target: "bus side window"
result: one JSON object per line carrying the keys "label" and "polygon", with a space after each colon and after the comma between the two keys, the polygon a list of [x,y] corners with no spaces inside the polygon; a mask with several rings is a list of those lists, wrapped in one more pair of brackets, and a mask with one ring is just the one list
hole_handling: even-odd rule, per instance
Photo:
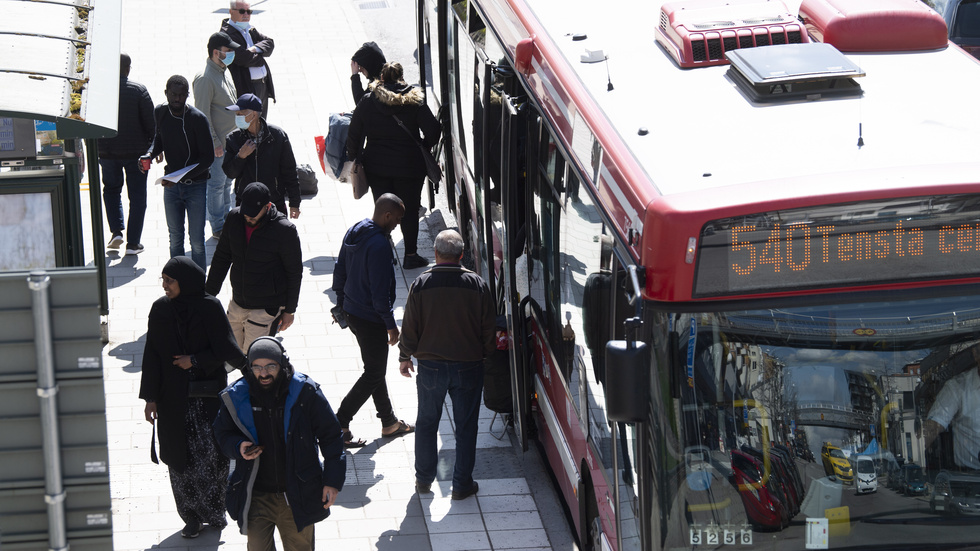
{"label": "bus side window", "polygon": [[465,24],[466,18],[465,2],[455,2],[452,7],[456,16],[450,19],[448,38],[450,43],[448,50],[449,55],[448,68],[451,122],[454,128],[453,135],[459,138],[459,145],[471,166],[473,159],[472,142],[470,135],[472,131],[473,95],[472,65],[475,53]]}
{"label": "bus side window", "polygon": [[[587,385],[599,388],[597,380],[587,380],[595,375],[598,356],[604,353],[605,343],[591,342],[595,333],[595,319],[587,319],[584,306],[587,302],[586,291],[590,275],[609,271],[609,254],[603,254],[603,249],[609,249],[608,242],[604,240],[604,230],[602,220],[590,196],[582,190],[576,197],[566,193],[562,194],[565,215],[561,224],[561,280],[561,299],[564,364],[569,374],[567,378],[572,395],[583,394],[578,399],[580,409],[584,404]],[[588,301],[603,303],[610,308],[612,286],[610,277],[603,289],[598,289],[604,296],[595,301],[593,297],[588,297]],[[579,177],[569,165],[564,180],[570,189],[579,189]],[[598,333],[607,334],[611,318],[607,316],[600,316],[599,322],[604,326]],[[603,413],[599,425],[606,425]],[[588,313],[594,317],[598,313],[593,310]],[[604,407],[604,398],[598,405]],[[604,267],[603,262],[604,255],[607,260]]]}
{"label": "bus side window", "polygon": [[[528,184],[533,194],[532,198],[534,219],[529,230],[534,232],[529,241],[532,245],[528,264],[532,282],[532,290],[536,286],[534,282],[539,281],[542,295],[539,304],[545,316],[549,342],[557,358],[561,359],[561,337],[562,321],[560,305],[560,284],[559,233],[562,210],[559,196],[557,196],[542,164],[544,157],[539,155],[539,160],[530,168]],[[534,146],[534,151],[545,151],[554,145],[547,127],[537,119],[540,130],[540,147]]]}

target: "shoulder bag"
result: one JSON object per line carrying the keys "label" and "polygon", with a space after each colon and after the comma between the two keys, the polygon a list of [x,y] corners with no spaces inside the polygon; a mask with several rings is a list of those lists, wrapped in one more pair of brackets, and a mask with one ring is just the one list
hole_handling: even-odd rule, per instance
{"label": "shoulder bag", "polygon": [[441,180],[443,175],[441,168],[429,149],[425,147],[421,140],[407,128],[404,124],[396,115],[392,114],[398,125],[410,135],[419,148],[425,161],[427,174],[428,178],[437,185]]}
{"label": "shoulder bag", "polygon": [[367,177],[364,167],[360,160],[355,160],[351,169],[349,178],[351,182],[353,191],[353,195],[355,199],[359,199],[367,193],[369,188]]}

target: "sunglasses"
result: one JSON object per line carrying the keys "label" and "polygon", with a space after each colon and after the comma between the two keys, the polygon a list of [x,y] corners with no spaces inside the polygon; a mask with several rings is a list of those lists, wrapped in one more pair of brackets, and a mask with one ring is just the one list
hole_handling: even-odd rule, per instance
{"label": "sunglasses", "polygon": [[249,14],[250,16],[253,12],[253,10],[249,9],[237,9],[238,13],[242,15]]}

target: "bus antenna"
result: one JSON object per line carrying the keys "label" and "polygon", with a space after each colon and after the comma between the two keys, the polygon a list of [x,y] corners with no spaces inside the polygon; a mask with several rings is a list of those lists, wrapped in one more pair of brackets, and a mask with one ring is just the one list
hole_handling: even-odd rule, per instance
{"label": "bus antenna", "polygon": [[609,66],[608,62],[609,58],[608,56],[605,56],[605,59],[604,59],[607,71],[607,91],[613,91],[614,87],[611,81]]}

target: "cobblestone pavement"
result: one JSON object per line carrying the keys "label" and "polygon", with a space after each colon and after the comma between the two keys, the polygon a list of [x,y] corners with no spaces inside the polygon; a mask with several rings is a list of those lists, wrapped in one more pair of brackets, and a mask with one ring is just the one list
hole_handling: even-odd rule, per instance
{"label": "cobblestone pavement", "polygon": [[[330,323],[332,269],[346,228],[371,214],[370,198],[354,201],[349,185],[337,183],[320,173],[312,138],[326,132],[328,113],[351,109],[349,57],[366,38],[359,16],[370,3],[350,0],[267,0],[254,2],[252,23],[277,42],[270,64],[279,101],[271,106],[269,120],[289,133],[298,162],[311,164],[320,176],[319,195],[302,203],[302,216],[296,221],[302,239],[305,271],[295,325],[281,335],[296,368],[316,379],[335,408],[362,370],[353,335]],[[454,439],[448,408],[440,429],[440,469],[434,493],[420,499],[414,492],[414,436],[383,440],[370,401],[352,422],[351,430],[370,444],[349,454],[347,481],[329,519],[316,525],[318,547],[347,550],[386,549],[549,549],[559,546],[545,529],[543,518],[525,475],[526,460],[513,447],[508,434],[500,441],[490,433],[492,413],[484,408],[480,421],[478,461],[475,475],[480,484],[479,496],[458,502],[449,499]],[[146,320],[151,302],[163,294],[158,279],[169,252],[161,188],[150,185],[143,242],[147,251],[135,257],[108,253],[109,343],[104,350],[104,363],[115,550],[172,549],[242,549],[246,540],[231,523],[222,533],[208,528],[196,540],[182,538],[165,466],[149,462],[150,425],[145,422],[138,394]],[[126,0],[123,4],[121,48],[133,58],[132,79],[147,85],[155,103],[163,103],[165,82],[171,74],[181,74],[190,79],[205,66],[207,37],[219,27],[226,2]],[[397,376],[397,352],[391,350],[388,381],[397,415],[412,423],[417,415],[415,381]],[[399,270],[396,319],[400,320],[408,285],[422,270]],[[440,211],[423,219],[422,229],[440,230]],[[422,237],[418,249],[431,258],[432,238]],[[150,182],[163,174],[161,165],[153,165]],[[219,297],[225,305],[231,297],[227,283]],[[393,235],[401,259],[401,237],[397,229]],[[209,259],[217,241],[211,237],[207,242]],[[501,436],[502,423],[497,419],[493,431]],[[388,4],[412,0],[386,0]]]}

